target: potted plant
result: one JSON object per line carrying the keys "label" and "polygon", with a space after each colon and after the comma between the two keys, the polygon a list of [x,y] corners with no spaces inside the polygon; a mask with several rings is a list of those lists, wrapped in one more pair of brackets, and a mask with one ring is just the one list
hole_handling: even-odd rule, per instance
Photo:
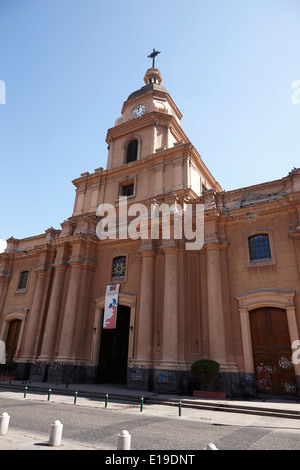
{"label": "potted plant", "polygon": [[0,380],[14,380],[15,378],[15,371],[17,367],[17,363],[16,363],[12,361],[8,361],[8,362],[4,364],[0,364]]}
{"label": "potted plant", "polygon": [[205,359],[194,361],[191,367],[191,371],[194,377],[199,381],[200,385],[200,390],[193,390],[193,397],[212,398],[226,398],[226,392],[217,392],[213,391],[213,385],[220,368],[220,364],[213,360]]}

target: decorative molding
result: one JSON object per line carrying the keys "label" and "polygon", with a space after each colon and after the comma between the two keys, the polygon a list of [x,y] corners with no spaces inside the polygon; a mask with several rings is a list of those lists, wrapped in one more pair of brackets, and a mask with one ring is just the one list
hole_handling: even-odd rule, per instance
{"label": "decorative molding", "polygon": [[246,309],[249,311],[258,308],[266,306],[270,306],[284,309],[288,307],[294,307],[294,303],[293,299],[295,295],[296,291],[285,291],[277,289],[261,289],[237,295],[236,298],[239,303],[239,309]]}

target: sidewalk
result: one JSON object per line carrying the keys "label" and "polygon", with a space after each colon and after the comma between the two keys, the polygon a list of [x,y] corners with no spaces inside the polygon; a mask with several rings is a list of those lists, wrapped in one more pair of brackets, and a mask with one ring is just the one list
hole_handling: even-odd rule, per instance
{"label": "sidewalk", "polygon": [[[260,419],[260,425],[269,425],[271,419],[274,426],[284,429],[287,425],[291,428],[299,429],[300,423],[300,405],[297,400],[277,398],[244,400],[214,400],[194,398],[190,396],[163,395],[137,390],[128,390],[126,386],[109,384],[100,385],[78,384],[71,384],[67,386],[63,384],[37,383],[15,381],[10,383],[0,382],[0,397],[22,400],[51,402],[93,408],[107,408],[111,410],[121,410],[134,416],[135,413],[140,413],[141,397],[143,397],[143,413],[150,415],[164,416],[171,418],[178,419],[179,402],[181,402],[182,410],[180,419],[195,420],[204,420],[212,424],[216,423],[225,425],[252,426]],[[60,447],[52,447],[48,445],[49,435],[38,436],[13,430],[11,426],[8,434],[0,437],[0,450],[97,450],[91,446],[85,446],[74,444],[63,439]],[[0,410],[1,414],[7,410]]]}
{"label": "sidewalk", "polygon": [[195,398],[191,396],[167,395],[159,394],[148,391],[136,390],[129,390],[126,385],[108,384],[62,384],[22,381],[14,381],[8,383],[4,382],[0,382],[0,393],[6,391],[14,394],[19,393],[24,394],[27,386],[27,395],[33,394],[39,394],[44,397],[48,396],[50,390],[51,399],[57,395],[75,398],[75,391],[78,398],[86,398],[95,399],[104,402],[107,394],[109,402],[130,403],[135,403],[139,405],[142,396],[144,403],[173,406],[178,406],[179,400],[185,408],[189,408],[241,413],[244,414],[252,414],[288,418],[300,419],[300,405],[298,397],[275,397],[253,398],[248,400],[238,399],[213,399]]}
{"label": "sidewalk", "polygon": [[3,450],[11,451],[12,450],[31,450],[29,451],[38,450],[98,450],[94,447],[82,446],[78,444],[73,444],[63,439],[60,446],[54,447],[48,445],[49,436],[44,438],[40,436],[31,435],[20,432],[10,430],[6,435],[0,436],[0,451]]}

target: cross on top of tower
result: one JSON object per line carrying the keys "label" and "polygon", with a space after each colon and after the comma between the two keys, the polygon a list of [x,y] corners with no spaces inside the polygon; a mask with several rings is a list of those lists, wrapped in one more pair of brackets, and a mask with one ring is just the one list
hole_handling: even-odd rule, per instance
{"label": "cross on top of tower", "polygon": [[160,52],[161,51],[156,51],[154,48],[153,51],[149,56],[148,54],[148,58],[152,58],[152,66],[154,69],[155,65],[155,58]]}

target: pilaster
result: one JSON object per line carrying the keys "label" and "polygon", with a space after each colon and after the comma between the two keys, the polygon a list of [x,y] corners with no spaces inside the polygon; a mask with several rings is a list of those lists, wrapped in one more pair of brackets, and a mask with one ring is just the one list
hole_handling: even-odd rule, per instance
{"label": "pilaster", "polygon": [[1,255],[0,274],[0,314],[1,314],[4,304],[6,294],[10,279],[11,279],[11,263],[12,255],[7,255],[9,254],[5,253]]}
{"label": "pilaster", "polygon": [[62,329],[61,329],[58,349],[55,360],[58,362],[67,362],[72,360],[72,343],[74,340],[74,333],[76,318],[78,310],[78,305],[82,281],[84,248],[82,239],[80,238],[72,242],[72,254],[69,260],[70,274],[69,282],[67,288],[67,294],[62,323]]}
{"label": "pilaster", "polygon": [[153,337],[152,333],[153,323],[153,300],[154,278],[154,264],[156,255],[152,245],[152,240],[141,243],[139,253],[142,258],[141,280],[140,289],[139,311],[138,326],[136,364],[139,365],[148,365],[152,359],[152,343]]}
{"label": "pilaster", "polygon": [[37,279],[33,299],[32,306],[29,313],[27,326],[26,327],[26,332],[21,360],[23,362],[35,362],[40,336],[40,330],[43,318],[45,300],[47,296],[47,284],[48,284],[51,272],[51,252],[49,246],[46,246],[42,251],[37,269],[36,267]]}
{"label": "pilaster", "polygon": [[41,351],[37,361],[44,362],[50,362],[55,354],[55,344],[57,333],[62,300],[64,288],[68,257],[68,245],[62,245],[57,247],[57,252],[56,257],[52,266],[54,270],[54,276],[52,284],[49,305],[43,335]]}
{"label": "pilaster", "polygon": [[207,267],[207,287],[208,309],[209,350],[210,355],[210,359],[214,360],[220,363],[226,363],[226,355],[225,332],[222,285],[221,262],[221,243],[218,234],[218,229],[219,213],[216,207],[216,195],[215,191],[211,190],[206,192],[205,199],[206,220],[205,229],[205,243]]}
{"label": "pilaster", "polygon": [[167,240],[162,244],[161,248],[164,253],[165,260],[164,283],[163,317],[162,354],[161,362],[160,366],[163,368],[170,368],[178,366],[178,258],[178,247],[175,240]]}

